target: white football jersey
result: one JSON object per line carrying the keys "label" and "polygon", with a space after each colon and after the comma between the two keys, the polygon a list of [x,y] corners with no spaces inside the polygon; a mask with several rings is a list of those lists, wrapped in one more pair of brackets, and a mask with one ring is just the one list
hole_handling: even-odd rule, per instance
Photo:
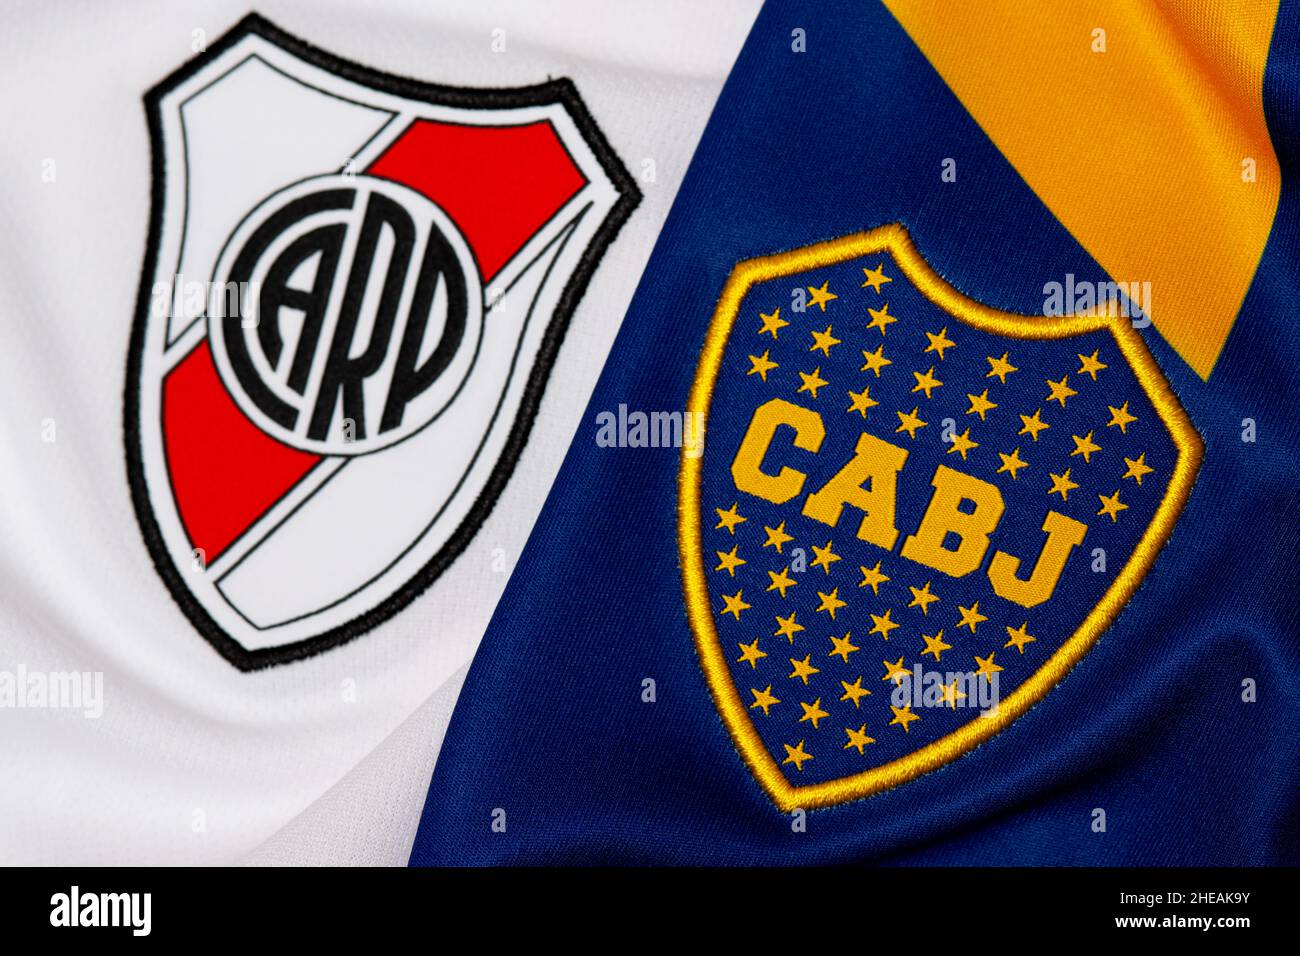
{"label": "white football jersey", "polygon": [[63,9],[32,1],[0,9],[0,213],[0,655],[0,862],[20,864],[405,863],[433,764],[463,676],[570,441],[718,92],[756,14],[759,0],[614,4],[594,0],[335,3],[266,0],[249,19],[244,4],[211,0],[183,5],[137,2]]}

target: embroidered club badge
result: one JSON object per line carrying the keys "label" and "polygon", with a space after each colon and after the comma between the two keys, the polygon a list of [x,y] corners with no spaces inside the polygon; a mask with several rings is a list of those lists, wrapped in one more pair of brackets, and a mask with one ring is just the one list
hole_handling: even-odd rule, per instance
{"label": "embroidered club badge", "polygon": [[524,445],[570,316],[605,248],[640,197],[567,80],[517,90],[439,87],[390,76],[332,57],[252,16],[146,95],[154,171],[151,229],[128,362],[125,415],[127,466],[139,523],[158,571],[195,627],[233,664],[246,670],[301,658],[355,637],[398,612],[455,560],[494,505]]}
{"label": "embroidered club badge", "polygon": [[703,439],[682,458],[679,537],[688,615],[709,688],[740,754],[779,808],[817,808],[876,793],[946,764],[1018,719],[1078,663],[1128,601],[1171,531],[1200,464],[1202,443],[1129,318],[1107,315],[1042,318],[1001,313],[962,296],[926,264],[900,225],[738,264],[723,290],[698,365],[688,411],[704,417]]}

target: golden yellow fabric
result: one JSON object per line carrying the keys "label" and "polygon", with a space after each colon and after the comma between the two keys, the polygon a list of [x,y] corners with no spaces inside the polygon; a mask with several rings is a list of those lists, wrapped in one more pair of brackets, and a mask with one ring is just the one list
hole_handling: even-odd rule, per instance
{"label": "golden yellow fabric", "polygon": [[[1243,0],[1214,4],[1198,0],[1089,0],[946,2],[942,0],[883,0],[959,99],[1041,199],[1116,282],[1151,282],[1151,318],[1157,329],[1202,378],[1208,378],[1240,308],[1268,238],[1279,199],[1280,174],[1263,113],[1263,78],[1278,0]],[[1244,164],[1253,159],[1253,180]]]}

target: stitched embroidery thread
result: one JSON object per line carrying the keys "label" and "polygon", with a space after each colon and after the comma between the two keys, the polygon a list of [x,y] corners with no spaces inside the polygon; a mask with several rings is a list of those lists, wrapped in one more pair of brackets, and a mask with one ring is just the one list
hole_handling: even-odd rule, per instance
{"label": "stitched embroidery thread", "polygon": [[1203,444],[1137,332],[1126,320],[1104,316],[1046,318],[1006,314],[971,300],[949,285],[923,260],[899,224],[737,264],[721,293],[704,345],[687,409],[704,421],[703,453],[681,457],[679,543],[687,611],[708,687],[740,754],[778,808],[817,808],[881,792],[950,762],[1020,718],[1078,663],[1129,600],[1173,528],[1197,473]]}

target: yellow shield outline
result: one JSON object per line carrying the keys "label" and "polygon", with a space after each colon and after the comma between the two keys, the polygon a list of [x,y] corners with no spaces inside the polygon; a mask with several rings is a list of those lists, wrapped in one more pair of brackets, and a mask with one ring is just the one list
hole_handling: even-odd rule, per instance
{"label": "yellow shield outline", "polygon": [[[1129,318],[1114,316],[1074,316],[1048,318],[1007,313],[975,302],[947,283],[919,254],[905,228],[897,223],[780,253],[737,262],[726,282],[708,329],[688,401],[688,420],[703,423],[682,453],[679,477],[678,540],[687,615],[710,692],[737,749],[759,783],[781,811],[825,807],[885,791],[945,765],[1001,731],[1041,699],[1081,660],[1129,600],[1170,534],[1191,489],[1203,455],[1203,442]],[[1099,330],[1110,332],[1173,440],[1178,453],[1171,480],[1151,522],[1111,586],[1069,639],[1027,680],[1002,701],[992,716],[975,718],[953,732],[901,758],[854,775],[805,786],[791,785],[763,744],[731,677],[716,629],[708,596],[701,544],[700,476],[713,390],[725,348],[744,297],[754,284],[887,251],[910,282],[930,301],[957,320],[976,329],[1007,338],[1039,340],[1068,338]]]}

